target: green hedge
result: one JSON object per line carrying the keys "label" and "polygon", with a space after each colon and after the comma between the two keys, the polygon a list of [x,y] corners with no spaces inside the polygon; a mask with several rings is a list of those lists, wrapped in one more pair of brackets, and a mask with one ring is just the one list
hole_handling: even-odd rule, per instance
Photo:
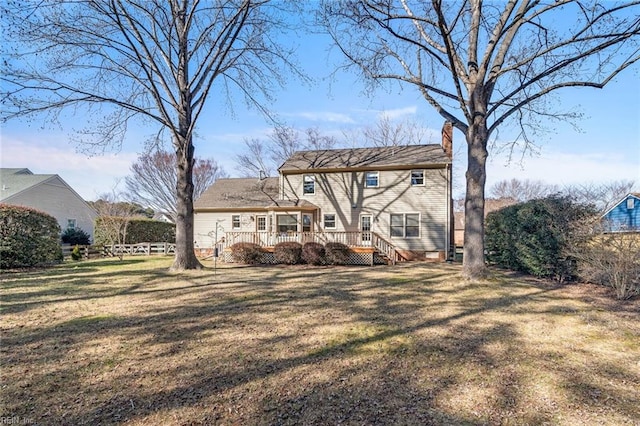
{"label": "green hedge", "polygon": [[575,203],[568,197],[552,196],[510,206],[488,214],[485,229],[486,235],[485,242],[488,262],[506,268],[530,274],[535,276],[552,278],[560,281],[573,280],[577,274],[576,259],[568,253],[573,232],[584,220],[595,213],[592,207]]}
{"label": "green hedge", "polygon": [[[129,221],[127,226],[125,244],[135,244],[145,242],[164,242],[175,243],[175,225],[170,223],[140,218],[110,218],[110,220]],[[110,245],[112,242],[109,236],[110,231],[109,227],[105,225],[103,218],[98,218],[95,223],[94,238],[94,244],[99,245]]]}
{"label": "green hedge", "polygon": [[60,227],[55,218],[43,212],[31,208],[0,204],[0,269],[19,268],[50,265],[62,262],[63,258],[60,242]]}

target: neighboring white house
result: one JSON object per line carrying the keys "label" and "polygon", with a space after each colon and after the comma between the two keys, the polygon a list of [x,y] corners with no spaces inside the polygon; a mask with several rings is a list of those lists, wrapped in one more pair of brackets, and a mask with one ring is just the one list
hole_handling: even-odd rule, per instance
{"label": "neighboring white house", "polygon": [[95,220],[98,216],[97,212],[85,201],[59,176],[55,174],[33,174],[29,169],[9,168],[0,168],[0,203],[29,207],[45,212],[55,218],[59,224],[63,232],[68,228],[79,228],[88,234],[93,242]]}
{"label": "neighboring white house", "polygon": [[343,242],[352,247],[370,248],[384,255],[391,247],[398,260],[434,258],[443,260],[450,255],[453,246],[451,130],[450,125],[443,128],[443,144],[396,146],[372,148],[322,150],[295,152],[279,169],[279,177],[263,179],[218,179],[194,204],[194,229],[196,246],[200,248],[212,247],[216,242],[226,247],[235,242],[254,242],[269,248],[282,241],[317,242],[336,241]]}

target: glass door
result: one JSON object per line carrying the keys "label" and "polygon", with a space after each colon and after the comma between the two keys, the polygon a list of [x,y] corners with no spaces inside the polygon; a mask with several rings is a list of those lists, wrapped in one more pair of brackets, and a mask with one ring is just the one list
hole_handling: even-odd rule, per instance
{"label": "glass door", "polygon": [[361,242],[362,246],[371,246],[371,241],[372,219],[372,215],[360,215],[360,222]]}

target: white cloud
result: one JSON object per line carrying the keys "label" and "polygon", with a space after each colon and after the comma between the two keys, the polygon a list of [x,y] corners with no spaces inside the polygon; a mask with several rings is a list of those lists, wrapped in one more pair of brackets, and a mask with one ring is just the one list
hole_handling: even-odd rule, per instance
{"label": "white cloud", "polygon": [[387,110],[383,110],[378,113],[379,118],[385,117],[391,119],[389,120],[394,120],[408,116],[414,116],[417,112],[417,106],[411,106],[407,107]]}
{"label": "white cloud", "polygon": [[302,111],[295,113],[286,113],[282,115],[287,116],[294,117],[298,117],[314,122],[328,122],[333,123],[352,124],[356,122],[347,114],[324,111],[317,111],[313,112],[307,111]]}
{"label": "white cloud", "polygon": [[1,150],[2,155],[1,166],[7,168],[27,168],[37,174],[57,174],[86,200],[96,200],[100,195],[111,191],[119,180],[129,174],[129,167],[137,158],[137,153],[125,152],[88,157],[84,154],[74,152],[70,146],[62,147],[54,144],[47,146],[41,146],[23,140],[8,138],[3,136]]}
{"label": "white cloud", "polygon": [[619,152],[603,153],[570,153],[550,150],[542,153],[538,156],[527,157],[520,161],[509,163],[506,155],[490,156],[488,164],[487,188],[498,181],[512,178],[538,180],[561,186],[576,184],[608,182],[618,180],[636,180],[636,185],[640,185],[640,157],[626,156]]}

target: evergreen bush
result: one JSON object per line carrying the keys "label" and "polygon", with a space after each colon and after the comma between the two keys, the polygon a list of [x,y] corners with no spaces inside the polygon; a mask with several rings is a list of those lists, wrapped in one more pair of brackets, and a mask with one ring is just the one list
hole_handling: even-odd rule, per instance
{"label": "evergreen bush", "polygon": [[261,246],[257,244],[251,243],[241,243],[234,243],[230,248],[233,261],[238,263],[249,264],[259,264],[262,262],[263,250]]}
{"label": "evergreen bush", "polygon": [[0,204],[0,269],[19,268],[50,265],[62,262],[63,258],[60,242],[60,227],[55,218],[43,212],[31,208],[25,207]]}
{"label": "evergreen bush", "polygon": [[350,254],[350,250],[348,246],[342,243],[336,242],[329,242],[325,244],[325,250],[326,260],[328,264],[335,265],[346,265],[348,262]]}
{"label": "evergreen bush", "polygon": [[573,232],[583,220],[593,215],[595,210],[590,206],[574,203],[569,197],[551,196],[510,206],[491,213],[487,216],[485,229],[486,235],[485,242],[488,263],[540,277],[552,278],[562,282],[576,278],[577,272],[576,260],[569,249]]}
{"label": "evergreen bush", "polygon": [[302,250],[302,257],[303,261],[309,264],[314,265],[321,265],[326,263],[326,257],[325,248],[322,244],[314,242],[308,242],[303,245]]}
{"label": "evergreen bush", "polygon": [[289,265],[297,264],[302,262],[302,245],[297,242],[282,242],[276,244],[274,248],[274,257],[277,263],[286,264],[291,264]]}
{"label": "evergreen bush", "polygon": [[86,232],[81,229],[76,227],[77,228],[68,228],[62,233],[61,237],[62,243],[66,244],[75,245],[90,245],[90,236]]}

